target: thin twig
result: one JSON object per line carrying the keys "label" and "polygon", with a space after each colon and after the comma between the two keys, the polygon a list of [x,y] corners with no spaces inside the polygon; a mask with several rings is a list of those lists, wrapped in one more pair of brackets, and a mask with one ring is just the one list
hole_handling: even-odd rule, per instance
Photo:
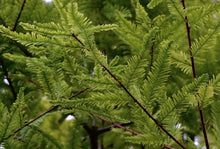
{"label": "thin twig", "polygon": [[12,31],[15,31],[18,24],[18,22],[19,20],[25,5],[26,1],[27,0],[24,0],[22,4],[21,8],[17,17],[13,28]]}
{"label": "thin twig", "polygon": [[[186,14],[185,17],[185,21],[187,33],[188,42],[189,50],[191,60],[191,64],[193,76],[194,79],[198,78],[197,77],[195,67],[194,61],[194,57],[192,53],[192,46],[191,42],[190,29],[189,22]],[[203,133],[206,146],[207,149],[211,148],[209,147],[209,143],[208,139],[207,134],[205,123],[203,112],[200,102],[198,100],[198,103],[197,103],[200,115],[200,118],[202,126]],[[184,0],[180,0],[180,1],[182,4],[184,10],[186,9],[185,2]],[[199,97],[199,94],[198,95]]]}
{"label": "thin twig", "polygon": [[200,118],[202,126],[203,133],[205,141],[206,147],[208,149],[210,148],[207,134],[205,123],[203,112],[200,102],[197,103],[200,115]]}
{"label": "thin twig", "polygon": [[[111,130],[114,126],[115,127],[114,125],[106,126],[108,127],[99,128],[96,126],[95,119],[93,119],[93,123],[94,122],[91,127],[85,123],[84,122],[83,127],[89,135],[90,141],[91,149],[97,149],[98,147],[98,139],[99,135],[100,135]],[[132,124],[130,123],[121,123],[118,125],[126,126]]]}
{"label": "thin twig", "polygon": [[151,48],[151,52],[150,53],[151,57],[150,62],[150,72],[152,69],[153,64],[154,52],[154,43],[153,41]]}
{"label": "thin twig", "polygon": [[69,100],[72,99],[72,98],[77,96],[82,93],[91,88],[92,87],[88,87],[78,92],[72,96],[68,98]]}
{"label": "thin twig", "polygon": [[79,38],[73,33],[72,36],[84,47],[85,46]]}
{"label": "thin twig", "polygon": [[34,84],[35,85],[39,88],[42,89],[43,87],[41,85],[34,81],[30,79],[27,80],[27,81]]}
{"label": "thin twig", "polygon": [[164,145],[163,147],[169,149],[176,149],[165,144]]}
{"label": "thin twig", "polygon": [[[191,63],[193,75],[194,78],[197,78],[195,67],[193,54],[192,53],[192,48],[191,39],[190,32],[191,26],[190,28],[188,18],[185,14],[185,21],[187,33],[189,50],[191,61]],[[186,9],[185,5],[185,1],[184,0],[180,0],[181,3],[182,1],[183,9],[185,10]]]}
{"label": "thin twig", "polygon": [[160,128],[173,140],[180,146],[184,149],[186,149],[186,146],[185,148],[183,144],[182,144],[172,135],[156,120],[146,109],[135,97],[131,94],[128,90],[116,77],[116,76],[113,75],[109,69],[107,69],[104,65],[100,65],[115,79],[115,82],[116,80],[119,84],[127,93],[140,108],[147,114],[149,118],[153,120],[156,125]]}
{"label": "thin twig", "polygon": [[[155,38],[153,37],[151,41],[152,41],[151,49],[150,54],[151,58],[150,59],[150,71],[151,71],[153,66],[154,52],[154,45],[155,41],[154,43]],[[151,22],[151,28],[153,28],[153,24]]]}
{"label": "thin twig", "polygon": [[[17,26],[22,13],[26,2],[26,0],[23,1],[23,2],[20,10],[17,17],[13,28],[12,31],[16,31]],[[17,42],[18,46],[25,55],[29,57],[32,57],[32,55],[26,48],[26,47],[21,44]]]}
{"label": "thin twig", "polygon": [[[51,108],[44,112],[39,115],[35,118],[24,125],[16,130],[11,134],[4,138],[7,139],[9,138],[21,130],[25,127],[29,125],[43,116],[48,113],[59,107],[61,105],[57,105],[52,107]],[[91,87],[87,87],[87,88],[78,92],[72,96],[67,99],[70,99],[77,96],[78,95],[84,92],[90,88]]]}
{"label": "thin twig", "polygon": [[[114,127],[117,127],[113,125],[109,125],[111,126],[107,126],[102,128],[98,128],[97,130],[99,134],[101,134],[110,130]],[[134,123],[132,122],[128,122],[130,123],[118,123],[119,125],[124,126],[128,126]]]}
{"label": "thin twig", "polygon": [[131,133],[135,135],[139,135],[140,133],[137,132],[122,126],[120,124],[112,122],[111,121],[101,117],[90,112],[89,113],[94,116],[103,121],[108,122],[115,126],[116,127],[120,128]]}
{"label": "thin twig", "polygon": [[[19,43],[20,42],[15,41],[20,50],[28,57],[32,57],[32,55],[26,48],[26,47]],[[22,8],[19,13],[17,18],[16,19],[14,27],[10,30],[12,31],[16,31],[16,28],[21,15],[22,10],[23,12],[24,4],[27,2],[24,1],[21,8]],[[2,18],[0,18],[1,21],[2,19],[2,23],[4,27],[8,28],[7,24],[6,24]]]}

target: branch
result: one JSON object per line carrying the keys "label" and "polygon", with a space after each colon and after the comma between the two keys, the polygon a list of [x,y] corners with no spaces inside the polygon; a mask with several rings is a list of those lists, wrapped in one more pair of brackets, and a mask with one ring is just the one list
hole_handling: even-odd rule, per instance
{"label": "branch", "polygon": [[[101,134],[111,130],[113,127],[117,127],[113,125],[109,125],[111,126],[102,127],[104,128],[99,128],[97,129],[99,134]],[[119,123],[119,125],[123,126],[127,126],[132,124],[134,122],[130,122],[128,123]]]}
{"label": "branch", "polygon": [[151,48],[151,52],[150,53],[151,57],[150,62],[150,72],[151,70],[153,65],[154,51],[154,43],[153,41]]}
{"label": "branch", "polygon": [[68,98],[69,100],[72,99],[72,98],[77,96],[82,93],[91,88],[92,87],[88,87],[78,92],[72,96]]}
{"label": "branch", "polygon": [[209,149],[210,148],[207,134],[206,129],[206,128],[205,124],[206,126],[205,122],[202,108],[200,102],[197,103],[200,115],[200,118],[202,126],[203,133],[206,146],[207,149]]}
{"label": "branch", "polygon": [[24,0],[22,4],[21,8],[17,17],[13,28],[12,31],[16,31],[16,26],[17,28],[18,22],[19,20],[21,15],[24,8],[24,6],[26,2],[26,0]]}
{"label": "branch", "polygon": [[[18,22],[20,18],[26,2],[26,0],[24,0],[22,4],[21,8],[17,17],[13,28],[12,31],[16,31],[16,30],[18,23]],[[17,42],[18,44],[18,46],[25,55],[29,57],[32,57],[32,54],[25,48],[26,47]]]}
{"label": "branch", "polygon": [[[191,61],[192,72],[193,74],[193,78],[196,79],[197,77],[195,68],[194,59],[192,52],[191,36],[190,35],[190,27],[188,22],[189,22],[186,14],[185,17],[185,21],[187,33],[188,42],[189,50]],[[205,126],[205,122],[202,108],[200,102],[199,104],[199,100],[198,103],[197,103],[200,115],[200,118],[202,126],[203,133],[206,146],[207,149],[211,148],[209,146],[209,144],[207,134],[206,128]],[[180,1],[182,4],[184,10],[186,9],[185,5],[185,1],[184,0],[180,0]],[[199,94],[198,95],[199,97]]]}
{"label": "branch", "polygon": [[2,69],[7,80],[9,84],[10,89],[12,93],[13,97],[12,103],[17,99],[17,95],[15,91],[15,89],[10,78],[9,78],[7,69],[4,64],[3,60],[0,60],[0,64],[2,65]]}
{"label": "branch", "polygon": [[169,149],[176,149],[165,144],[164,145],[163,147]]}
{"label": "branch", "polygon": [[[191,40],[190,31],[191,27],[190,27],[188,22],[188,18],[185,14],[185,21],[187,33],[188,41],[189,50],[191,61],[191,63],[193,75],[194,78],[197,78],[195,67],[193,54],[192,53],[192,47]],[[181,3],[182,1],[183,9],[185,10],[186,9],[185,5],[185,1],[184,0],[180,0]]]}
{"label": "branch", "polygon": [[85,46],[79,38],[73,33],[72,36],[84,47]]}
{"label": "branch", "polygon": [[[108,69],[102,64],[100,65],[116,80],[119,84],[128,94],[134,101],[134,102],[138,104],[145,113],[154,121],[156,125],[162,129],[168,136],[184,149],[187,149],[177,140],[176,140],[174,136],[173,136],[160,124],[159,123],[156,119],[155,120],[151,114],[150,116],[150,113],[140,104],[142,103],[139,103],[127,89]],[[125,130],[126,131],[128,131],[132,133],[133,134],[137,135],[140,134],[132,130],[126,128],[116,123],[114,123],[106,119],[104,119],[98,116],[99,115],[93,115],[95,116],[100,119],[104,121],[112,123],[114,126]],[[85,46],[79,38],[77,38],[77,37],[73,32],[72,36],[83,46]],[[94,114],[90,113],[92,115]]]}
{"label": "branch", "polygon": [[[59,107],[61,105],[57,105],[57,106],[52,107],[46,111],[42,113],[35,118],[24,125],[16,130],[10,135],[9,135],[6,137],[4,138],[7,139],[9,138],[21,130],[25,127],[29,125],[43,116]],[[78,92],[72,96],[67,99],[70,99],[77,96],[78,95],[84,92],[90,88],[91,87],[87,87],[87,88]]]}
{"label": "branch", "polygon": [[[150,72],[152,69],[154,56],[154,45],[155,41],[154,43],[155,38],[153,37],[151,41],[152,41],[151,49],[150,56],[151,56],[150,61]],[[153,28],[153,24],[151,22],[151,28]]]}
{"label": "branch", "polygon": [[31,83],[32,83],[38,87],[38,88],[43,89],[43,87],[41,85],[34,81],[30,79],[26,80]]}
{"label": "branch", "polygon": [[101,117],[90,112],[89,113],[94,116],[103,121],[110,123],[116,127],[120,128],[126,131],[130,132],[135,135],[138,135],[141,134],[130,129],[124,127],[117,123],[111,122],[111,121]]}
{"label": "branch", "polygon": [[160,128],[173,140],[180,146],[184,149],[186,149],[186,147],[185,147],[173,136],[156,120],[146,109],[138,100],[134,97],[122,83],[111,73],[109,69],[107,69],[104,65],[100,65],[115,79],[115,82],[116,80],[119,84],[127,93],[140,108],[146,113],[151,120],[153,120],[156,125]]}
{"label": "branch", "polygon": [[[83,127],[89,135],[90,141],[91,149],[97,149],[98,147],[98,139],[99,135],[100,135],[111,130],[113,126],[114,128],[115,126],[113,125],[101,128],[99,128],[96,126],[95,119],[93,119],[93,123],[91,127],[89,126],[85,123],[84,122]],[[118,125],[124,125],[124,126],[132,124],[130,123],[121,123]]]}
{"label": "branch", "polygon": [[[89,113],[94,116],[103,121],[110,123],[116,127],[120,128],[131,133],[135,135],[139,135],[141,134],[137,132],[127,128],[117,123],[111,122],[111,121],[101,117],[90,112]],[[175,149],[165,144],[163,146],[168,149]],[[143,144],[141,144],[141,147],[144,148]],[[126,124],[125,122],[124,124]],[[128,122],[127,124],[129,124]]]}

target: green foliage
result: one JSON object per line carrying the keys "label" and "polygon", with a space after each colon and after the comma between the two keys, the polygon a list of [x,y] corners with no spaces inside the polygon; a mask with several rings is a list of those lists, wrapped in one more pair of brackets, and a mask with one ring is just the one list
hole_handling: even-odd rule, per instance
{"label": "green foliage", "polygon": [[[62,148],[66,149],[73,148],[77,149],[84,148],[120,148],[124,149],[131,148],[137,149],[141,147],[156,149],[168,146],[176,148],[181,148],[168,132],[185,147],[191,149],[197,148],[193,141],[196,137],[203,138],[203,134],[198,107],[203,111],[205,124],[211,148],[220,148],[219,142],[220,138],[219,104],[220,94],[220,63],[219,56],[220,38],[219,21],[220,13],[220,3],[200,0],[185,1],[186,9],[183,9],[182,2],[177,0],[133,0],[129,1],[123,0],[55,0],[50,4],[46,4],[42,1],[30,0],[25,1],[24,9],[20,9],[24,0],[14,1],[0,0],[0,118],[0,147],[9,148]],[[122,123],[130,130],[113,129],[115,123]],[[196,77],[192,78],[192,57],[194,60]],[[201,138],[199,148],[205,147],[205,141]],[[190,25],[189,33],[191,38],[187,35],[186,22]],[[66,120],[66,116],[74,116],[73,120]],[[188,39],[193,45],[188,45]],[[17,17],[21,11],[21,18]],[[128,131],[136,131],[132,134]]]}
{"label": "green foliage", "polygon": [[22,88],[18,94],[16,102],[12,105],[10,109],[9,109],[2,104],[1,105],[1,127],[0,136],[1,142],[3,142],[7,136],[12,134],[12,132],[23,125],[24,121],[24,113],[25,115],[24,107],[25,109],[24,96],[23,90]]}

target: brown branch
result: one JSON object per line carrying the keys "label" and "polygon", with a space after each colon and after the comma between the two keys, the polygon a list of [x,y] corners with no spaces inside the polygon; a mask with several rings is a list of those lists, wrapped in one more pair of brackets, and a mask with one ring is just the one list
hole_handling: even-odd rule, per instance
{"label": "brown branch", "polygon": [[68,98],[69,100],[72,99],[72,98],[77,96],[82,93],[91,88],[92,87],[88,87],[78,92],[72,96]]}
{"label": "brown branch", "polygon": [[[115,123],[107,119],[101,117],[90,112],[89,113],[94,116],[103,121],[110,123],[116,127],[120,128],[131,133],[135,135],[139,135],[141,134],[133,130],[127,128],[117,123]],[[171,149],[175,149],[165,144],[163,146],[166,148]],[[141,147],[144,148],[144,146],[145,145],[141,144]]]}
{"label": "brown branch", "polygon": [[[187,37],[188,41],[189,50],[191,61],[191,63],[193,75],[194,78],[197,78],[196,73],[194,61],[194,58],[192,52],[192,46],[191,42],[190,29],[191,29],[188,22],[189,22],[188,19],[188,18],[185,14],[185,21],[187,33]],[[181,3],[182,1],[183,9],[185,10],[186,9],[185,5],[185,1],[184,0],[180,0]]]}
{"label": "brown branch", "polygon": [[164,145],[163,147],[169,149],[176,149],[165,144]]}
{"label": "brown branch", "polygon": [[42,113],[32,120],[27,123],[21,127],[19,128],[11,134],[4,138],[7,139],[9,138],[21,130],[25,127],[29,125],[43,116],[48,113],[52,111],[58,107],[59,106],[56,106],[52,107],[48,110]]}
{"label": "brown branch", "polygon": [[200,115],[200,118],[202,126],[203,133],[205,141],[206,147],[208,149],[210,148],[207,134],[206,129],[204,117],[202,108],[200,102],[197,103]]}
{"label": "brown branch", "polygon": [[[26,2],[26,0],[24,0],[22,4],[21,8],[17,17],[13,28],[12,27],[12,31],[16,31],[17,26],[20,18]],[[32,57],[32,55],[26,48],[26,47],[21,44],[17,42],[16,42],[21,51],[27,56],[30,57]],[[7,25],[4,26],[7,27]]]}
{"label": "brown branch", "polygon": [[43,87],[41,85],[34,81],[30,79],[27,80],[27,81],[34,84],[35,85],[39,88],[42,89]]}
{"label": "brown branch", "polygon": [[79,38],[73,33],[72,36],[84,47],[85,46]]}
{"label": "brown branch", "polygon": [[101,117],[90,112],[89,113],[94,116],[103,121],[108,122],[115,126],[116,127],[120,128],[131,133],[135,135],[139,135],[140,133],[134,131],[125,127],[124,127],[117,123],[111,122],[111,121]]}
{"label": "brown branch", "polygon": [[[83,124],[83,128],[86,130],[89,135],[90,141],[91,149],[97,149],[98,147],[98,139],[99,135],[100,135],[111,130],[113,127],[117,127],[113,125],[107,126],[108,127],[99,128],[96,126],[95,119],[93,119],[93,123],[91,127],[89,126],[85,123]],[[119,123],[119,125],[124,126],[126,126],[131,124],[133,123]]]}
{"label": "brown branch", "polygon": [[138,100],[134,97],[122,83],[111,73],[109,69],[107,69],[104,65],[100,65],[115,79],[115,82],[116,80],[119,84],[127,93],[140,108],[146,113],[151,120],[153,120],[156,125],[160,128],[173,140],[180,146],[184,149],[186,149],[186,146],[185,148],[183,144],[182,144],[172,135],[156,120],[146,109]]}
{"label": "brown branch", "polygon": [[[151,114],[150,116],[150,113],[140,104],[142,103],[139,103],[127,89],[108,69],[102,64],[100,65],[116,80],[119,84],[128,94],[134,101],[134,102],[138,104],[145,113],[155,122],[157,126],[161,128],[168,136],[184,149],[187,149],[177,140],[176,140],[174,136],[173,136],[160,124],[159,123],[156,119],[155,120]],[[95,116],[100,119],[104,121],[112,123],[113,125],[117,127],[126,130],[124,131],[128,131],[132,133],[133,134],[137,135],[140,134],[132,130],[126,128],[116,123],[114,123],[106,119],[104,119],[98,116],[99,115],[93,115]],[[72,36],[83,46],[85,46],[79,38],[73,33]],[[90,113],[92,115],[94,114]]]}
{"label": "brown branch", "polygon": [[151,57],[150,62],[150,72],[152,69],[153,64],[154,52],[154,43],[153,41],[151,48],[151,52],[150,53]]}
{"label": "brown branch", "polygon": [[12,31],[15,31],[18,24],[18,22],[21,16],[22,12],[24,8],[24,6],[26,2],[26,0],[24,0],[22,4],[21,8],[17,17],[13,28]]}
{"label": "brown branch", "polygon": [[86,124],[84,124],[83,127],[89,135],[90,141],[91,149],[97,149],[98,147],[98,134],[99,136],[97,129],[97,127],[95,126],[90,127]]}
{"label": "brown branch", "polygon": [[[187,33],[187,37],[188,41],[189,51],[191,60],[191,64],[193,76],[194,79],[198,78],[197,77],[195,67],[194,61],[194,57],[192,53],[192,46],[191,42],[190,29],[189,22],[186,14],[185,16],[185,21]],[[200,119],[201,121],[203,133],[206,146],[207,149],[211,148],[209,146],[209,144],[207,134],[206,128],[205,126],[205,122],[202,108],[200,103],[199,102],[198,100],[198,107],[200,115]],[[186,9],[185,2],[184,0],[180,0],[180,1],[182,4],[184,10]]]}
{"label": "brown branch", "polygon": [[[113,127],[117,127],[113,125],[109,125],[111,126],[107,126],[102,128],[98,128],[97,130],[99,134],[101,134],[111,130]],[[119,125],[123,126],[127,126],[132,124],[132,122],[128,122],[130,123],[119,123]]]}
{"label": "brown branch", "polygon": [[12,93],[13,97],[12,103],[17,99],[17,95],[15,91],[15,89],[10,78],[9,78],[7,69],[3,61],[4,60],[0,60],[0,64],[2,65],[2,69],[5,76],[9,84],[10,89]]}
{"label": "brown branch", "polygon": [[[35,118],[24,125],[16,130],[11,134],[4,138],[4,139],[8,139],[9,138],[21,130],[25,127],[29,125],[43,116],[59,107],[61,105],[57,105],[53,107],[52,107],[46,111],[42,113]],[[70,99],[77,96],[78,95],[84,92],[90,88],[91,87],[87,87],[87,88],[78,92],[72,96],[67,99]]]}

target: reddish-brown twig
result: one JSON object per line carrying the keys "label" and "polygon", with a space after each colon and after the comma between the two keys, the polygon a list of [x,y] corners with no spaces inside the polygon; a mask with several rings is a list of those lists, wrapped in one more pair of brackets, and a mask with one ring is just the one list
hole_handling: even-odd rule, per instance
{"label": "reddish-brown twig", "polygon": [[[193,77],[195,80],[197,77],[195,67],[194,61],[194,57],[192,53],[192,46],[191,41],[190,28],[188,18],[186,14],[185,17],[185,21],[187,33],[188,44],[189,48],[190,57],[191,61],[191,65],[192,69]],[[198,103],[197,103],[199,111],[200,117],[201,122],[202,126],[203,133],[206,146],[207,149],[211,148],[209,146],[209,144],[207,134],[206,128],[205,126],[205,122],[202,108],[200,103],[198,100]],[[185,2],[184,0],[180,0],[180,1],[182,4],[184,10],[186,9]],[[198,95],[199,97],[199,94]]]}

